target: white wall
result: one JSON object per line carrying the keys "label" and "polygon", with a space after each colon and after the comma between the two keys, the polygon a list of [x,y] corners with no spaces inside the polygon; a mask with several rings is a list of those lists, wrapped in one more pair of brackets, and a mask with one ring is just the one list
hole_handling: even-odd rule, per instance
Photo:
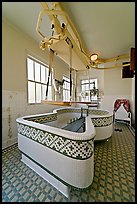
{"label": "white wall", "polygon": [[[104,92],[104,95],[101,100],[101,104],[100,108],[103,109],[113,112],[114,104],[115,100],[118,99],[129,99],[131,107],[132,115],[132,121],[134,124],[135,118],[135,79],[133,78],[126,78],[122,79],[122,67],[120,68],[110,69],[104,70],[100,70],[92,69],[92,68],[88,71],[84,71],[80,72],[80,70],[77,74],[77,81],[78,81],[77,85],[79,86],[80,84],[80,80],[83,79],[94,78],[98,78],[99,84],[99,89]],[[80,91],[80,87],[77,88],[79,94]]]}
{"label": "white wall", "polygon": [[[28,105],[27,100],[27,76],[26,59],[27,53],[31,54],[35,57],[44,62],[48,64],[49,56],[48,51],[43,51],[39,48],[39,44],[32,39],[9,22],[5,18],[2,21],[2,148],[6,147],[16,142],[17,142],[17,135],[16,118],[26,115],[39,113],[50,112],[55,108],[57,108],[57,106],[50,105],[44,104]],[[68,65],[62,61],[62,60],[55,56],[53,66],[55,70],[55,78],[62,81],[62,74],[69,76]]]}
{"label": "white wall", "polygon": [[132,79],[130,78],[122,78],[122,68],[114,68],[116,69],[105,70],[104,73],[104,97],[102,101],[102,108],[106,108],[110,111],[113,111],[114,103],[116,99],[129,99],[130,103],[131,101],[131,91],[132,87],[131,85]]}

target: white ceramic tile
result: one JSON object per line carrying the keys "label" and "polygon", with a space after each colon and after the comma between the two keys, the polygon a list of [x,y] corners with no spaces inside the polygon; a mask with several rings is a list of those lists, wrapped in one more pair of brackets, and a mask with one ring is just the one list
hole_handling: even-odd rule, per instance
{"label": "white ceramic tile", "polygon": [[[27,93],[23,92],[11,91],[3,90],[2,93],[2,120],[4,121],[8,121],[9,119],[9,115],[10,115],[12,123],[11,132],[12,130],[13,134],[16,134],[16,126],[15,119],[20,117],[29,115],[33,114],[37,114],[49,112],[53,110],[53,107],[49,106],[45,106],[44,104],[36,105],[28,105],[27,102]],[[4,141],[8,142],[8,138],[7,134],[8,128],[7,123],[3,122],[3,132],[2,136],[3,140]]]}

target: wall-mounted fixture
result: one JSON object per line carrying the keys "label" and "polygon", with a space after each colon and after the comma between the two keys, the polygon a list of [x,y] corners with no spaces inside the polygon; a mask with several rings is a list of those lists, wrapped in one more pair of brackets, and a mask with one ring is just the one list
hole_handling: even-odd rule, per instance
{"label": "wall-mounted fixture", "polygon": [[[39,14],[36,28],[36,32],[42,37],[42,39],[40,43],[40,47],[43,51],[47,48],[52,49],[58,56],[59,57],[68,64],[70,63],[70,52],[69,54],[70,43],[68,42],[71,42],[72,53],[73,59],[71,64],[71,68],[75,70],[83,70],[91,68],[97,69],[102,69],[107,70],[105,69],[121,68],[121,63],[116,65],[117,66],[109,67],[102,67],[100,68],[98,65],[110,62],[114,62],[122,59],[126,60],[130,58],[130,54],[119,55],[118,57],[114,57],[106,59],[103,59],[98,56],[99,55],[95,53],[91,55],[89,55],[84,49],[81,41],[80,36],[75,26],[68,15],[63,8],[61,3],[59,2],[52,2],[52,8],[50,8],[46,2],[41,2],[42,9]],[[41,24],[43,17],[43,15],[47,15],[51,21],[52,34],[51,36],[47,38],[47,33],[43,33],[43,30],[41,33]],[[133,62],[131,68],[133,71],[134,64]]]}
{"label": "wall-mounted fixture", "polygon": [[98,56],[99,55],[95,53],[90,56],[91,61],[93,61],[97,60]]}

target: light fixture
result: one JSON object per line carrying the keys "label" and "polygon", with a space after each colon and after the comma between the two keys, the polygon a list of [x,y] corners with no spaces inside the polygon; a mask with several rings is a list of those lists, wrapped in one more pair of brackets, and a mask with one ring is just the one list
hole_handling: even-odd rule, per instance
{"label": "light fixture", "polygon": [[95,54],[95,53],[90,56],[91,61],[93,61],[97,60],[98,56],[98,54]]}

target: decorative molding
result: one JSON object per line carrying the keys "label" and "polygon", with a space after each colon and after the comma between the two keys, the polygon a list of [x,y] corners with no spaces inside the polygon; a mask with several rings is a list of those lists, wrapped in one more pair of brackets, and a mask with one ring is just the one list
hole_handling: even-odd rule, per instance
{"label": "decorative molding", "polygon": [[[26,120],[27,120],[39,123],[41,124],[44,123],[55,121],[57,120],[57,115],[59,115],[63,113],[73,113],[71,112],[77,113],[81,113],[81,111],[79,108],[78,110],[74,109],[61,109],[56,111],[58,112],[53,114],[48,115],[32,117],[28,118],[23,118]],[[92,117],[92,115],[91,116],[91,117],[94,127],[100,127],[107,126],[111,124],[112,124],[113,120],[112,116],[104,117],[100,117],[96,118]],[[89,114],[98,115],[103,116],[103,115],[107,115],[109,113],[108,111],[100,110],[89,110]],[[87,109],[83,109],[83,113],[87,114]]]}
{"label": "decorative molding", "polygon": [[26,125],[20,124],[22,123],[17,123],[17,125],[18,133],[28,138],[45,146],[66,156],[70,157],[74,159],[82,160],[90,158],[94,152],[94,138],[93,138],[90,140],[84,140],[86,141],[80,140],[74,140],[68,139],[64,137],[57,135],[51,133],[40,129],[31,127]]}
{"label": "decorative molding", "polygon": [[111,117],[96,118],[92,118],[92,122],[95,128],[96,127],[103,127],[111,125],[113,122],[113,116],[109,116]]}
{"label": "decorative molding", "polygon": [[57,120],[57,114],[51,114],[51,115],[37,116],[36,117],[24,118],[26,120],[39,123],[45,123]]}

